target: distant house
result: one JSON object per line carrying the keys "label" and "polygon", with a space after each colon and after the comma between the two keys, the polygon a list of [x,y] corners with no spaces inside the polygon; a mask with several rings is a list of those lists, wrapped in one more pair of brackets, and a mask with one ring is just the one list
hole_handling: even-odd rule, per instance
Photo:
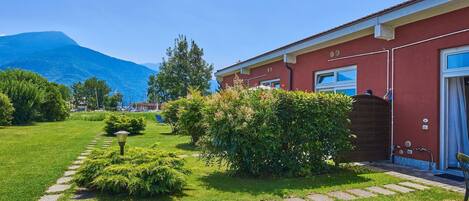
{"label": "distant house", "polygon": [[159,105],[156,103],[138,102],[140,103],[133,103],[132,106],[134,109],[135,110],[141,112],[150,111],[159,110]]}
{"label": "distant house", "polygon": [[232,85],[234,77],[238,77],[251,87],[264,86],[289,90],[342,93],[350,96],[372,91],[374,95],[385,98],[391,102],[391,142],[396,152],[395,161],[401,164],[424,168],[428,168],[428,162],[434,158],[436,168],[440,171],[450,173],[459,168],[455,157],[457,152],[469,153],[468,121],[469,91],[469,1],[435,0],[411,0],[365,17],[273,50],[219,70],[215,74],[222,87]]}

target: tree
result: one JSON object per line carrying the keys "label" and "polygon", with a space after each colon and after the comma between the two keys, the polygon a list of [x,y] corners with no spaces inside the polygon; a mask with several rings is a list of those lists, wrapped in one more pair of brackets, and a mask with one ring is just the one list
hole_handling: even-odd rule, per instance
{"label": "tree", "polygon": [[67,104],[65,100],[63,99],[61,94],[59,85],[50,84],[45,92],[44,100],[40,107],[41,120],[44,121],[62,121],[66,119],[69,115],[69,109]]}
{"label": "tree", "polygon": [[0,94],[0,126],[3,126],[10,125],[13,118],[12,113],[13,115],[14,109],[13,105],[10,100],[5,94],[1,93]]}
{"label": "tree", "polygon": [[24,124],[29,123],[35,120],[39,115],[39,109],[43,99],[45,89],[49,83],[43,78],[37,74],[32,72],[15,69],[11,69],[0,72],[0,91],[9,97],[15,109],[13,113],[13,124]]}
{"label": "tree", "polygon": [[111,90],[109,86],[107,85],[106,81],[98,79],[95,76],[84,81],[84,83],[78,82],[73,84],[71,88],[72,88],[73,103],[75,107],[81,105],[86,104],[89,109],[94,110],[99,109],[103,109],[104,107],[106,97],[108,96]]}
{"label": "tree", "polygon": [[165,102],[165,101],[177,99],[177,98],[186,96],[190,87],[200,90],[204,95],[209,93],[211,74],[213,69],[213,65],[207,63],[203,58],[203,49],[198,46],[192,39],[189,46],[189,44],[185,36],[181,35],[175,39],[175,46],[172,48],[168,48],[166,53],[167,59],[164,58],[158,74],[154,77],[149,79],[148,95],[151,100],[157,100]]}
{"label": "tree", "polygon": [[116,93],[111,96],[106,96],[105,99],[105,109],[107,110],[116,111],[118,106],[122,103],[123,97],[121,93]]}

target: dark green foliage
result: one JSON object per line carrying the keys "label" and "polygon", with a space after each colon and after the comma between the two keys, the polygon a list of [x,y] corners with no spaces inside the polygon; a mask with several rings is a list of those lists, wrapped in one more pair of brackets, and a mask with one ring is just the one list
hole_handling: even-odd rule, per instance
{"label": "dark green foliage", "polygon": [[68,115],[69,111],[67,103],[62,97],[62,92],[65,93],[63,86],[59,85],[55,83],[51,83],[39,75],[35,73],[27,71],[15,69],[11,69],[0,72],[0,92],[2,92],[8,96],[13,104],[15,111],[13,114],[13,124],[22,124],[29,123],[33,121],[55,121],[64,120]]}
{"label": "dark green foliage", "polygon": [[327,170],[328,166],[326,160],[336,158],[342,153],[351,149],[348,114],[351,110],[352,100],[349,96],[338,94],[308,93],[299,91],[289,92],[278,90],[245,90],[235,87],[220,92],[208,100],[205,112],[207,127],[207,134],[201,142],[204,152],[203,157],[209,162],[227,163],[229,168],[240,173],[255,175],[276,175],[301,176],[320,173]]}
{"label": "dark green foliage", "polygon": [[43,99],[44,94],[44,90],[48,84],[46,80],[38,75],[31,72],[24,71],[13,69],[15,70],[8,70],[0,72],[0,91],[8,96],[13,104],[15,110],[13,114],[13,124],[21,124],[28,123],[36,119],[39,115],[39,108]]}
{"label": "dark green foliage", "polygon": [[117,107],[122,104],[122,100],[123,98],[122,94],[118,93],[116,93],[110,96],[106,96],[105,99],[104,106],[105,104],[105,109],[109,111],[115,111],[119,108]]}
{"label": "dark green foliage", "polygon": [[118,149],[106,150],[95,150],[79,169],[75,177],[76,183],[80,186],[95,190],[111,193],[125,193],[131,195],[149,196],[152,195],[171,194],[181,192],[186,185],[186,180],[185,175],[190,172],[184,166],[184,160],[178,157],[173,153],[167,153],[159,151],[155,149],[139,148],[130,148],[126,150],[124,157],[120,155]]}
{"label": "dark green foliage", "polygon": [[186,98],[181,99],[181,105],[177,115],[178,116],[177,127],[180,134],[186,135],[190,135],[192,144],[196,144],[202,136],[206,133],[206,129],[204,124],[203,115],[202,111],[205,105],[205,101],[204,98],[199,91],[193,89],[189,89],[189,93]]}
{"label": "dark green foliage", "polygon": [[40,112],[41,120],[44,121],[62,121],[66,119],[69,115],[69,111],[70,111],[68,106],[64,99],[63,99],[59,88],[58,85],[49,85],[46,89],[44,99],[40,107]]}
{"label": "dark green foliage", "polygon": [[150,77],[148,89],[148,94],[151,102],[155,100],[164,102],[186,96],[188,92],[189,87],[193,87],[199,90],[204,94],[209,94],[210,82],[212,76],[211,73],[213,69],[213,65],[207,63],[203,58],[203,49],[198,47],[198,46],[193,40],[189,43],[186,38],[187,37],[180,35],[175,41],[175,47],[167,49],[167,61],[165,58],[163,61],[159,71],[156,77]]}
{"label": "dark green foliage", "polygon": [[104,103],[105,99],[109,94],[111,90],[107,84],[106,81],[97,79],[96,77],[93,77],[86,80],[85,81],[83,85],[83,92],[86,98],[87,107],[92,110],[101,109],[105,108],[104,107]]}
{"label": "dark green foliage", "polygon": [[14,109],[13,105],[5,94],[1,93],[0,94],[0,126],[4,126],[12,124],[11,123],[11,121],[13,118],[12,114],[13,116]]}
{"label": "dark green foliage", "polygon": [[146,125],[145,124],[145,118],[143,117],[130,117],[123,114],[117,115],[119,114],[112,114],[107,117],[105,121],[105,125],[104,129],[107,134],[112,135],[116,132],[121,131],[121,130],[130,132],[132,134],[137,134],[144,130]]}
{"label": "dark green foliage", "polygon": [[180,132],[178,130],[178,113],[182,104],[185,99],[183,98],[181,99],[179,99],[171,101],[166,102],[162,107],[162,114],[166,123],[170,125],[172,129],[172,133],[178,134],[176,133]]}

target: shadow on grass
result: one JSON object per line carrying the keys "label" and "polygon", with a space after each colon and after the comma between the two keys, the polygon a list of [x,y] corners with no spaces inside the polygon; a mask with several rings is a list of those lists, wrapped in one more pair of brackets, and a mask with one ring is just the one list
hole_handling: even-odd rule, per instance
{"label": "shadow on grass", "polygon": [[176,147],[176,148],[188,151],[196,151],[200,149],[197,146],[190,143],[179,143],[181,144],[177,144]]}
{"label": "shadow on grass", "polygon": [[371,180],[371,179],[360,176],[360,172],[359,172],[345,168],[340,168],[329,173],[315,176],[295,178],[268,178],[244,177],[232,176],[232,174],[225,172],[215,172],[199,179],[209,188],[227,192],[236,193],[240,192],[247,193],[254,195],[266,194],[266,193],[278,196],[283,197],[291,193],[290,190],[303,190],[319,188],[336,187],[341,188],[338,186],[343,185],[367,182]]}
{"label": "shadow on grass", "polygon": [[98,193],[96,196],[98,201],[137,201],[135,200],[142,201],[152,201],[156,200],[161,201],[169,201],[178,200],[182,197],[187,195],[182,193],[170,195],[149,196],[146,197],[132,196],[131,196],[123,194],[114,194],[102,193]]}

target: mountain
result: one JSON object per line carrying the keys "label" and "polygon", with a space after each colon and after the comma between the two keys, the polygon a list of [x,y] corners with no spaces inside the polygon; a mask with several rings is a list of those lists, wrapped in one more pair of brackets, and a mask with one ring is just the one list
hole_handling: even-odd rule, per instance
{"label": "mountain", "polygon": [[106,81],[113,91],[120,91],[124,96],[125,102],[146,101],[147,82],[149,75],[156,72],[142,65],[112,57],[79,45],[72,39],[63,33],[59,32],[33,32],[0,37],[0,69],[13,68],[19,68],[36,72],[47,78],[48,80],[70,86],[72,84],[79,81],[83,81],[93,76]]}
{"label": "mountain", "polygon": [[160,64],[152,63],[144,63],[139,65],[142,65],[156,72],[157,73],[159,72]]}

